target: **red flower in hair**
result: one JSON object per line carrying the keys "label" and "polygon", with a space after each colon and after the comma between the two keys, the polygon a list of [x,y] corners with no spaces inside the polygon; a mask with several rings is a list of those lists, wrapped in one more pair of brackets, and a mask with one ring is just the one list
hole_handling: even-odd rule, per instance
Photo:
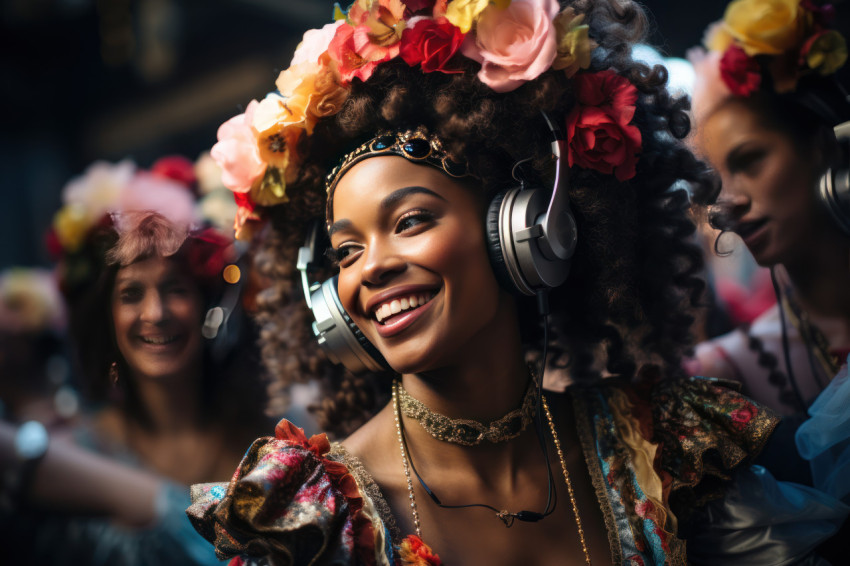
{"label": "red flower in hair", "polygon": [[153,164],[151,171],[155,175],[175,180],[183,184],[189,188],[194,188],[197,183],[197,178],[194,170],[194,166],[193,162],[182,156],[174,156],[162,157]]}
{"label": "red flower in hair", "polygon": [[761,83],[761,70],[757,61],[746,54],[742,48],[736,45],[731,45],[724,53],[720,61],[720,74],[723,81],[733,94],[737,96],[748,96],[757,90]]}
{"label": "red flower in hair", "polygon": [[580,74],[575,77],[576,105],[567,117],[566,121],[568,141],[568,163],[607,174],[613,174],[620,182],[633,178],[642,143],[641,131],[631,123],[635,113],[638,91],[628,80],[611,71],[602,71],[596,73]]}
{"label": "red flower in hair", "polygon": [[463,32],[444,18],[436,20],[424,19],[419,21],[411,28],[404,29],[400,54],[404,61],[411,66],[421,64],[422,71],[426,73],[437,71],[449,74],[462,73],[462,69],[452,68],[447,65],[460,48],[466,36]]}
{"label": "red flower in hair", "polygon": [[[358,78],[362,81],[367,81],[380,63],[391,59],[390,53],[372,49],[365,33],[357,33],[357,28],[347,24],[342,24],[338,28],[328,47],[330,58],[337,62],[343,86],[349,84],[354,78]],[[368,30],[368,28],[361,26],[364,30]]]}

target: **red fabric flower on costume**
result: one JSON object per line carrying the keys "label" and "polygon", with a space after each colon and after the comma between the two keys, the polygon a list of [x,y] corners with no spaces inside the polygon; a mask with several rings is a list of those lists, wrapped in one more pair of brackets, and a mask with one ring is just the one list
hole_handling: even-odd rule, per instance
{"label": "red fabric flower on costume", "polygon": [[759,64],[754,58],[748,56],[742,48],[736,45],[731,45],[724,53],[720,62],[720,74],[723,81],[733,94],[737,96],[748,96],[757,90],[761,83],[761,76]]}
{"label": "red fabric flower on costume", "polygon": [[638,91],[628,80],[611,71],[603,71],[595,73],[581,74],[574,77],[577,104],[567,117],[566,121],[568,140],[568,163],[607,174],[614,174],[619,181],[624,181],[636,176],[635,168],[641,148],[642,138],[640,130],[631,123],[635,113]]}
{"label": "red fabric flower on costume", "polygon": [[429,546],[424,543],[417,535],[408,535],[402,542],[399,548],[399,552],[402,566],[442,566],[442,563],[438,555],[434,554]]}
{"label": "red fabric flower on costume", "polygon": [[466,36],[463,32],[443,17],[437,20],[422,19],[411,28],[404,29],[400,54],[408,65],[413,66],[420,64],[422,71],[426,73],[438,71],[449,74],[462,73],[461,69],[452,69],[448,64],[460,48]]}

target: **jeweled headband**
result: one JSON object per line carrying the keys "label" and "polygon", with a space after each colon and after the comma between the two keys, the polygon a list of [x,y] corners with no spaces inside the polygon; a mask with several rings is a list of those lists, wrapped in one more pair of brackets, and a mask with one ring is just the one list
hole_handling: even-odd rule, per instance
{"label": "jeweled headband", "polygon": [[399,132],[382,132],[343,157],[326,178],[327,202],[326,216],[329,220],[332,207],[333,193],[340,179],[351,167],[368,158],[391,155],[400,156],[414,163],[429,165],[438,169],[453,178],[460,178],[471,176],[465,163],[456,162],[449,157],[436,135],[429,134],[426,128],[421,126],[413,130],[407,130]]}

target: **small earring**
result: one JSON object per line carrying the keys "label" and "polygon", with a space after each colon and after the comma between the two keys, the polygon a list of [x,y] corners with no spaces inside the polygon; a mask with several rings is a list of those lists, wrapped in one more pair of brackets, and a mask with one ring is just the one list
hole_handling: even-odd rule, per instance
{"label": "small earring", "polygon": [[119,377],[118,366],[117,362],[112,362],[109,371],[109,379],[113,387],[117,387],[119,383]]}

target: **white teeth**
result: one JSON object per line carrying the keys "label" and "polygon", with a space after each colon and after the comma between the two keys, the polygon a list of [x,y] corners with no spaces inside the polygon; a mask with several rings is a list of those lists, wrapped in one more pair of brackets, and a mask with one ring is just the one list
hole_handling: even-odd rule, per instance
{"label": "white teeth", "polygon": [[177,339],[173,335],[168,337],[142,337],[142,340],[147,343],[155,345],[162,345],[170,343]]}
{"label": "white teeth", "polygon": [[394,299],[389,302],[383,304],[375,309],[375,317],[379,323],[393,315],[398,314],[404,311],[421,306],[428,302],[431,298],[429,294],[422,294],[417,296],[415,295],[399,299]]}

